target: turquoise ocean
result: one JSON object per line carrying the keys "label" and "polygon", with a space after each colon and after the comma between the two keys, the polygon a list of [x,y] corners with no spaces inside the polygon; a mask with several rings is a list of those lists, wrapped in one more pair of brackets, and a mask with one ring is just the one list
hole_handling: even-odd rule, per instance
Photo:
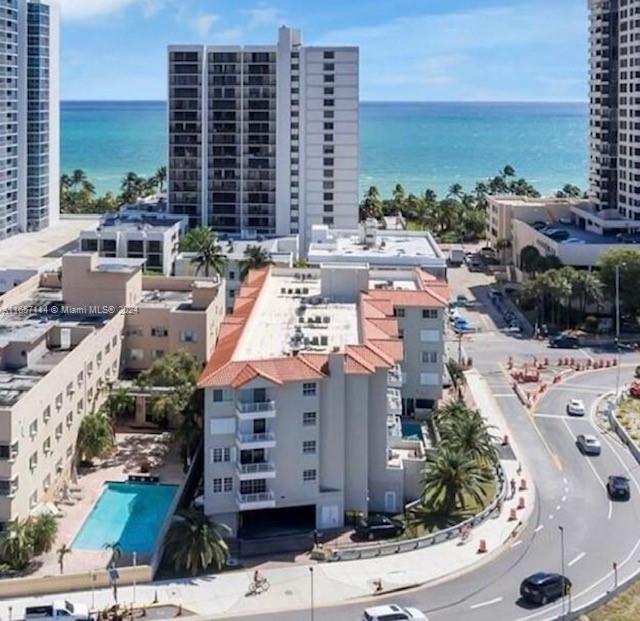
{"label": "turquoise ocean", "polygon": [[[374,184],[386,195],[398,181],[415,194],[431,187],[443,195],[452,183],[461,183],[465,189],[472,190],[476,181],[495,174],[504,164],[509,164],[544,193],[555,191],[566,183],[573,183],[584,189],[587,183],[588,109],[585,103],[444,103],[365,102],[361,104],[360,129],[360,183],[362,191]],[[118,189],[120,180],[129,170],[147,176],[166,163],[166,102],[79,102],[62,102],[62,171],[84,168],[100,192]]]}

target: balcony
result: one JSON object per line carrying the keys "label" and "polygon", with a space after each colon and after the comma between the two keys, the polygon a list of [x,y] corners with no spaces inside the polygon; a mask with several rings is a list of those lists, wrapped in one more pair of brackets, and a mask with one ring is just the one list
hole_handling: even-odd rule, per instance
{"label": "balcony", "polygon": [[401,388],[404,384],[406,380],[406,376],[402,371],[400,366],[395,366],[388,371],[387,377],[387,381],[388,387],[393,388]]}
{"label": "balcony", "polygon": [[274,448],[276,445],[276,440],[275,433],[271,432],[259,433],[246,433],[238,432],[236,436],[236,444],[239,449],[247,449]]}
{"label": "balcony", "polygon": [[387,412],[388,416],[402,416],[402,401],[400,391],[397,389],[388,389],[387,394]]}
{"label": "balcony", "polygon": [[270,418],[274,418],[276,415],[275,401],[265,401],[263,402],[236,402],[236,415],[242,420],[249,420]]}
{"label": "balcony", "polygon": [[240,511],[248,510],[252,510],[270,508],[275,508],[276,504],[275,496],[272,491],[266,491],[266,492],[247,494],[238,493],[236,499]]}
{"label": "balcony", "polygon": [[245,464],[237,463],[236,467],[238,476],[241,481],[259,479],[270,479],[275,478],[276,474],[275,464],[271,462],[264,462],[262,463],[247,463]]}

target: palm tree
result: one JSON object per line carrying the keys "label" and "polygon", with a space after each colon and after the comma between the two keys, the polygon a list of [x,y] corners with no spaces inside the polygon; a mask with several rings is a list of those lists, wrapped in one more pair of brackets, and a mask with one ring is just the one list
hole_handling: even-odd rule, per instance
{"label": "palm tree", "polygon": [[369,218],[381,219],[383,215],[382,208],[382,203],[380,193],[376,186],[370,186],[364,198],[360,204],[359,211],[359,218],[361,222]]}
{"label": "palm tree", "polygon": [[73,186],[73,181],[71,177],[67,174],[63,174],[60,178],[60,185],[63,191],[64,190],[70,190]]}
{"label": "palm tree", "polygon": [[72,549],[65,544],[64,544],[56,551],[57,559],[61,576],[64,572],[64,560],[67,555],[72,553]]}
{"label": "palm tree", "polygon": [[131,414],[135,407],[135,399],[125,387],[111,389],[101,410],[109,417],[113,427],[114,431],[116,423],[120,417]]}
{"label": "palm tree", "polygon": [[164,192],[164,188],[167,178],[167,166],[160,166],[157,170],[153,178],[157,186],[160,193]]}
{"label": "palm tree", "polygon": [[399,215],[403,214],[405,205],[406,197],[406,192],[404,188],[401,184],[396,184],[392,192],[392,197],[393,215]]}
{"label": "palm tree", "polygon": [[102,548],[110,552],[111,552],[111,559],[110,564],[113,568],[115,566],[122,556],[122,547],[119,541],[109,543],[105,543]]}
{"label": "palm tree", "polygon": [[146,180],[134,172],[129,172],[123,179],[121,183],[122,199],[128,203],[132,203],[142,196],[143,196],[146,190]]}
{"label": "palm tree", "polygon": [[15,519],[8,524],[5,529],[0,540],[0,558],[15,571],[22,571],[28,566],[33,552],[33,542],[29,526],[28,520]]}
{"label": "palm tree", "polygon": [[221,247],[217,242],[216,238],[211,232],[206,239],[202,239],[196,250],[197,254],[190,262],[196,267],[195,274],[199,275],[202,270],[205,275],[209,279],[211,272],[223,277],[228,260]]}
{"label": "palm tree", "polygon": [[485,465],[495,464],[498,458],[497,452],[491,432],[479,412],[466,409],[464,416],[448,419],[439,426],[441,437],[441,446],[461,453]]}
{"label": "palm tree", "polygon": [[595,273],[586,271],[577,271],[573,283],[573,292],[579,301],[579,308],[580,316],[584,317],[588,305],[595,304],[599,304],[603,301],[604,289],[602,282]]}
{"label": "palm tree", "polygon": [[506,251],[512,247],[512,243],[509,239],[503,238],[498,240],[497,239],[496,248],[501,254],[501,257],[503,265],[506,264]]}
{"label": "palm tree", "polygon": [[461,198],[463,194],[463,190],[462,185],[458,183],[455,183],[450,186],[447,196],[449,197],[456,198]]}
{"label": "palm tree", "polygon": [[33,547],[33,553],[37,556],[51,551],[56,539],[58,528],[58,524],[54,516],[49,513],[44,513],[34,519],[30,520],[29,525]]}
{"label": "palm tree", "polygon": [[480,506],[485,498],[485,486],[491,482],[491,473],[489,469],[482,465],[475,459],[459,450],[441,447],[436,454],[426,465],[424,472],[422,499],[425,506],[431,507],[440,511],[445,514],[451,514],[457,509],[465,510],[470,499]]}
{"label": "palm tree", "polygon": [[432,205],[436,203],[438,198],[436,193],[434,190],[430,189],[426,189],[424,193],[424,199],[427,204]]}
{"label": "palm tree", "polygon": [[100,412],[86,416],[82,421],[79,430],[77,440],[77,449],[79,454],[83,460],[91,462],[93,459],[107,456],[111,451],[113,447],[113,431],[111,423],[109,419],[104,413]]}
{"label": "palm tree", "polygon": [[529,245],[521,249],[520,256],[520,268],[531,277],[534,276],[539,269],[541,260],[541,255],[538,249],[534,246]]}
{"label": "palm tree", "polygon": [[503,169],[501,173],[502,178],[510,178],[515,177],[516,172],[513,166],[510,165],[506,165]]}
{"label": "palm tree", "polygon": [[211,567],[219,571],[226,562],[229,556],[229,549],[223,537],[231,535],[231,531],[227,525],[213,523],[202,512],[191,509],[187,509],[177,513],[173,520],[165,541],[165,553],[176,571],[187,571],[192,575],[196,575],[200,572]]}
{"label": "palm tree", "polygon": [[261,246],[253,245],[248,246],[244,252],[244,258],[240,263],[240,278],[243,282],[250,271],[262,268],[274,264],[270,253]]}

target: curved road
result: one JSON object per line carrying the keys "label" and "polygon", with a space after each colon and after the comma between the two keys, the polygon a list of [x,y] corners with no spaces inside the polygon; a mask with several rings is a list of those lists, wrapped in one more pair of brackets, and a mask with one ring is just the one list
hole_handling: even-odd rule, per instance
{"label": "curved road", "polygon": [[[616,386],[617,370],[613,369],[577,375],[551,390],[541,399],[532,417],[509,392],[508,380],[496,363],[477,364],[492,387],[530,471],[535,473],[537,501],[535,514],[519,538],[495,559],[468,573],[446,582],[375,600],[377,604],[392,602],[416,607],[424,611],[431,621],[543,621],[562,618],[563,608],[569,619],[569,606],[575,610],[601,597],[614,587],[613,561],[617,562],[619,583],[640,572],[640,467],[616,436],[599,428],[595,408],[599,397]],[[559,526],[564,526],[565,544],[565,573],[573,582],[571,600],[558,601],[541,608],[532,608],[519,601],[519,584],[525,576],[540,570],[561,572],[561,542]],[[316,609],[314,621],[353,621],[361,618],[363,607],[374,604],[355,603],[337,607]],[[632,493],[630,502],[610,502],[605,491],[606,478],[611,474],[622,474],[632,478]],[[602,454],[596,457],[583,457],[574,443],[578,433],[594,433],[601,438]],[[295,621],[308,618],[306,612],[298,611],[238,618],[264,621]],[[588,416],[576,418],[566,416],[566,402],[573,397],[583,398]],[[632,366],[627,364],[621,370],[622,383],[631,380]]]}

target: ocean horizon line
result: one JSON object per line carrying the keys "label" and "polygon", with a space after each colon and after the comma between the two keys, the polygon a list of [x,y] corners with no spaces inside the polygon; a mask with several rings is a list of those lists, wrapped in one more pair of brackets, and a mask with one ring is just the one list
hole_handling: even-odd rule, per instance
{"label": "ocean horizon line", "polygon": [[[503,105],[588,105],[588,100],[583,100],[475,100],[360,100],[360,104],[386,104],[390,105],[401,104],[458,104]],[[167,103],[167,99],[61,99],[61,103]]]}

